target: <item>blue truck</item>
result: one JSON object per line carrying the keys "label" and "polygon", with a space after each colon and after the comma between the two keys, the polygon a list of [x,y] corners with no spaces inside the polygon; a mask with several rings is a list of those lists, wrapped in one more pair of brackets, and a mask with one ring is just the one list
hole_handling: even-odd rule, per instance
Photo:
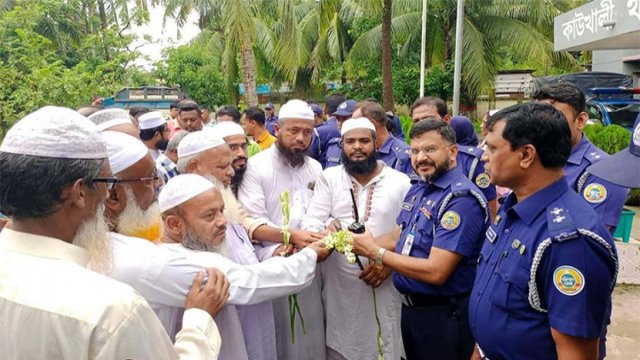
{"label": "blue truck", "polygon": [[534,92],[539,88],[548,84],[562,82],[569,82],[580,88],[585,94],[587,102],[587,110],[590,118],[589,123],[596,123],[606,126],[614,124],[621,126],[631,131],[635,120],[640,112],[640,87],[633,88],[633,78],[626,74],[602,72],[585,72],[555,76],[540,77],[535,79],[533,85]]}
{"label": "blue truck", "polygon": [[134,107],[145,107],[151,110],[160,110],[169,109],[171,104],[186,98],[187,94],[179,89],[160,86],[145,86],[143,87],[129,87],[121,89],[116,95],[104,99],[102,103],[103,107],[116,107],[126,109]]}

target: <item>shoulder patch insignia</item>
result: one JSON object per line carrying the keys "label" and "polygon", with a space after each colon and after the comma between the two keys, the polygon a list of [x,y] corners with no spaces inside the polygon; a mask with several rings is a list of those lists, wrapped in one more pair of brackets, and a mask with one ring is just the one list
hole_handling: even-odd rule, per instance
{"label": "shoulder patch insignia", "polygon": [[487,173],[481,173],[476,177],[475,182],[478,187],[482,189],[487,188],[490,184],[490,178]]}
{"label": "shoulder patch insignia", "polygon": [[588,185],[587,185],[583,191],[583,195],[584,199],[591,203],[597,204],[603,202],[607,197],[607,192],[606,188],[602,185],[598,183],[593,183]]}
{"label": "shoulder patch insignia", "polygon": [[447,230],[454,230],[459,227],[460,223],[460,217],[458,213],[454,211],[451,210],[446,212],[445,213],[442,218],[441,223],[442,227]]}
{"label": "shoulder patch insignia", "polygon": [[555,288],[561,293],[568,296],[574,296],[579,294],[584,288],[585,280],[583,274],[577,269],[574,267],[565,265],[563,266],[559,266],[554,272],[553,277]]}

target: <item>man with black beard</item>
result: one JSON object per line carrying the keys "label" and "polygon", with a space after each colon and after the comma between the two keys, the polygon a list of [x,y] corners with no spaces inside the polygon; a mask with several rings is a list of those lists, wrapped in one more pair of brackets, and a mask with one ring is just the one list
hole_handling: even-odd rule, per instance
{"label": "man with black beard", "polygon": [[374,239],[372,234],[354,235],[354,252],[392,269],[395,288],[402,294],[403,301],[401,320],[402,336],[407,359],[469,359],[475,346],[468,320],[469,295],[473,284],[478,256],[489,221],[489,212],[486,200],[480,191],[462,172],[456,165],[457,145],[454,131],[447,123],[437,120],[422,120],[415,124],[411,132],[411,160],[413,168],[421,180],[413,184],[404,199],[401,211],[391,231]]}
{"label": "man with black beard", "polygon": [[140,133],[140,138],[148,149],[154,161],[158,158],[162,151],[166,150],[169,140],[168,136],[169,130],[166,121],[161,112],[150,112],[144,114],[139,117],[138,121]]}
{"label": "man with black beard", "polygon": [[[291,233],[291,243],[300,248],[322,239],[322,234],[313,232],[306,232],[300,229],[300,223],[311,200],[315,183],[322,173],[321,164],[306,155],[306,151],[310,144],[314,126],[314,113],[307,103],[301,100],[291,100],[281,107],[279,114],[279,122],[276,126],[277,139],[276,144],[249,159],[246,171],[238,192],[238,198],[246,210],[253,218],[266,222],[269,226],[262,226],[256,229],[253,237],[260,239],[272,239],[279,242],[263,242],[266,254],[271,256],[275,247],[281,245],[281,226],[288,226]],[[284,297],[273,301],[274,313],[276,325],[276,341],[278,359],[285,360],[293,359],[300,360],[325,360],[325,337],[323,313],[320,297],[321,283],[316,277],[310,287],[301,291],[298,295],[300,310],[305,321],[306,335],[299,321],[295,323],[295,343],[293,343],[290,325],[288,299]],[[290,220],[288,224],[283,224],[281,201],[281,194],[285,191],[290,192]],[[260,250],[256,249],[259,259],[265,259],[260,254]]]}
{"label": "man with black beard", "polygon": [[[327,230],[332,231],[339,227],[345,229],[358,219],[375,236],[391,232],[395,226],[395,218],[401,210],[402,202],[410,186],[409,178],[376,158],[377,129],[368,118],[345,120],[341,128],[342,138],[342,165],[326,169],[316,183],[313,198],[302,223],[303,230],[323,231],[330,218],[336,223]],[[363,272],[356,264],[350,264],[342,254],[332,254],[320,267],[323,283],[322,297],[326,327],[326,359],[344,359],[365,360],[377,358],[377,335],[373,330],[377,327],[376,320],[371,311],[374,307],[371,287],[376,288],[376,304],[381,325],[385,359],[400,359],[403,354],[400,325],[401,298],[389,277],[389,268],[379,267],[363,258],[361,262],[366,265]],[[354,197],[359,217],[356,219],[351,193]]]}

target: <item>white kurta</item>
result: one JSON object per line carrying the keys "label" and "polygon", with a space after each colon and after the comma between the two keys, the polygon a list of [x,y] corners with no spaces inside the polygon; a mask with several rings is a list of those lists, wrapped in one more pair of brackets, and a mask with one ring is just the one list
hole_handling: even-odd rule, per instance
{"label": "white kurta", "polygon": [[[355,221],[350,190],[354,189],[360,220],[374,237],[390,232],[394,229],[405,196],[410,186],[410,180],[406,175],[385,166],[380,174],[363,187],[345,172],[343,165],[326,169],[316,185],[313,199],[302,222],[302,229],[316,231],[324,230],[327,220],[331,218],[339,220],[344,230]],[[349,264],[344,256],[334,252],[325,262],[320,265],[323,284],[322,298],[324,305],[326,323],[327,345],[345,358],[351,360],[368,360],[377,358],[377,326],[374,315],[372,288],[358,278],[361,272],[357,264]],[[400,359],[404,354],[400,327],[401,299],[390,277],[376,290],[377,305],[384,343],[384,359]],[[361,256],[361,262],[366,265],[369,261]]]}
{"label": "white kurta", "polygon": [[184,313],[184,329],[176,336],[176,345],[172,344],[160,322],[144,299],[130,287],[87,269],[88,256],[85,250],[57,239],[13,231],[5,228],[0,235],[0,346],[0,357],[4,360],[33,359],[150,359],[216,359],[220,346],[220,338],[215,324],[207,312],[197,309],[190,309]]}
{"label": "white kurta", "polygon": [[[275,333],[275,328],[273,310],[271,301],[267,301],[256,304],[250,305],[240,305],[236,306],[244,337],[248,358],[252,360],[272,360],[277,358],[276,352]],[[241,226],[233,224],[228,224],[227,226],[225,242],[227,246],[229,259],[230,258],[237,263],[246,265],[259,263],[258,259],[255,254],[255,250],[246,232]]]}
{"label": "white kurta", "polygon": [[[287,189],[290,193],[290,228],[298,228],[312,197],[315,182],[322,172],[321,165],[314,159],[307,157],[303,166],[294,169],[281,162],[276,146],[272,146],[249,159],[246,171],[238,193],[238,198],[248,213],[256,219],[266,221],[272,226],[281,227],[282,221],[280,194]],[[295,325],[295,344],[292,344],[288,301],[287,296],[274,300],[273,306],[276,328],[276,341],[279,360],[325,360],[325,340],[324,323],[321,298],[321,283],[318,277],[310,287],[298,293],[298,300],[305,323],[306,336],[297,317]],[[277,245],[264,247],[267,256],[259,256],[260,260],[269,257]],[[276,260],[274,258],[265,262]]]}
{"label": "white kurta", "polygon": [[[256,304],[298,291],[310,285],[315,275],[317,254],[313,250],[308,249],[288,258],[275,258],[267,262],[249,265],[240,265],[216,253],[187,250],[178,243],[171,246],[159,246],[145,240],[110,232],[110,238],[114,254],[114,269],[110,276],[130,285],[146,298],[169,334],[175,333],[180,327],[180,315],[195,275],[207,267],[217,268],[225,274],[230,283],[228,304],[237,305]],[[236,314],[235,318],[227,311],[223,310],[216,319],[224,322],[229,333],[236,334],[236,340],[244,347],[241,329],[238,337],[239,322]],[[223,350],[235,348],[225,346],[223,342]],[[241,351],[238,359],[244,358]]]}

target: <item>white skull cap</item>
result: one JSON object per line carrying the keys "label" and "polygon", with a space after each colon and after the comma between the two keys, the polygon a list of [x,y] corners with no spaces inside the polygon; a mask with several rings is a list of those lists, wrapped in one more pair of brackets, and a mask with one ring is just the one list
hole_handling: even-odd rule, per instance
{"label": "white skull cap", "polygon": [[2,152],[43,157],[73,159],[102,159],[107,158],[107,150],[96,125],[79,113],[71,109],[60,107],[46,106],[29,114],[19,121],[8,131],[0,148]]}
{"label": "white skull cap", "polygon": [[361,117],[362,118],[349,119],[344,122],[341,127],[341,136],[344,136],[348,132],[355,129],[366,129],[376,132],[375,127],[371,121],[367,118]]}
{"label": "white skull cap", "polygon": [[155,112],[150,112],[140,115],[138,119],[139,127],[140,130],[152,129],[160,126],[166,123],[166,121],[163,116],[161,112],[157,111],[153,111]]}
{"label": "white skull cap", "polygon": [[278,115],[280,119],[300,119],[313,121],[315,120],[313,111],[309,105],[305,102],[301,100],[295,99],[290,100],[281,107]]}
{"label": "white skull cap", "polygon": [[244,129],[238,124],[232,121],[226,121],[217,124],[212,128],[212,132],[218,136],[224,138],[228,136],[241,135],[245,135]]}
{"label": "white skull cap", "polygon": [[103,131],[102,137],[107,146],[108,155],[110,167],[113,174],[117,174],[126,169],[132,166],[146,156],[149,152],[148,148],[138,139],[124,133],[113,131]]}
{"label": "white skull cap", "polygon": [[218,135],[214,133],[212,128],[205,128],[202,130],[193,132],[185,136],[178,146],[178,158],[197,154],[222,145],[226,145],[225,141]]}
{"label": "white skull cap", "polygon": [[212,182],[201,176],[196,174],[180,174],[170,179],[162,189],[158,197],[159,208],[162,213],[174,208],[207,191],[216,187]]}
{"label": "white skull cap", "polygon": [[107,109],[101,110],[87,117],[87,118],[97,126],[100,131],[104,131],[115,126],[119,125],[128,124],[133,125],[130,119],[129,113],[125,110],[117,108]]}

